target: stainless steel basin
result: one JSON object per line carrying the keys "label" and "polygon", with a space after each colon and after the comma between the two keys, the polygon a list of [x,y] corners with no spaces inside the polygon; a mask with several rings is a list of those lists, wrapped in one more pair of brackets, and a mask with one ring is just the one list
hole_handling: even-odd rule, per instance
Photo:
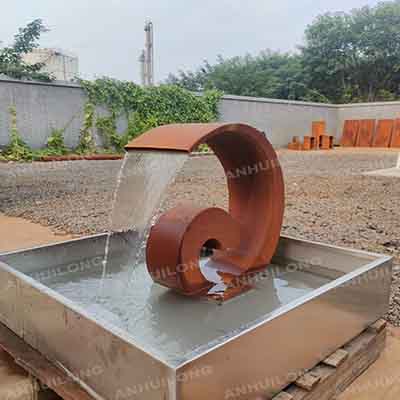
{"label": "stainless steel basin", "polygon": [[128,265],[129,236],[117,234],[111,238],[112,252],[105,276],[102,264],[107,235],[98,235],[53,245],[0,255],[0,321],[53,362],[61,366],[93,394],[103,399],[134,399],[185,400],[245,398],[262,393],[271,397],[306,369],[311,367],[357,335],[386,312],[389,300],[392,261],[390,257],[289,238],[282,237],[274,260],[265,273],[256,275],[251,280],[253,289],[221,305],[215,302],[194,300],[179,296],[152,282],[144,265]]}

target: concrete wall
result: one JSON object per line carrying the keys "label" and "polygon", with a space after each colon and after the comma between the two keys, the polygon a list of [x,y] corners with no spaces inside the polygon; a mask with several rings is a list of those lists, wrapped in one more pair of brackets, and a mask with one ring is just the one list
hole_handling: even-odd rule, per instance
{"label": "concrete wall", "polygon": [[[337,105],[300,102],[226,95],[220,102],[220,121],[225,122],[243,122],[248,123],[265,132],[275,147],[286,146],[293,136],[302,136],[310,134],[312,120],[326,120],[328,132],[334,135],[337,141],[341,138],[344,119],[381,118],[400,118],[400,102],[373,103],[363,104]],[[80,129],[82,125],[83,113],[83,108],[87,99],[81,87],[75,84],[24,82],[0,78],[0,146],[4,146],[9,142],[10,118],[8,110],[11,105],[15,105],[17,110],[17,123],[19,131],[26,142],[33,148],[43,147],[51,133],[52,128],[63,128],[70,122],[65,133],[65,141],[68,146],[73,147],[78,143]],[[117,122],[119,132],[123,132],[126,128],[126,121],[122,119]],[[96,135],[96,141],[101,144],[101,139]],[[99,113],[103,114],[105,110],[98,109]]]}
{"label": "concrete wall", "polygon": [[317,103],[311,103],[258,98],[235,96],[224,96],[220,106],[220,113],[222,122],[245,122],[265,132],[271,143],[276,147],[282,147],[287,145],[291,140],[293,136],[303,136],[311,134],[311,122],[317,120],[325,120],[327,124],[327,130],[336,136],[338,135],[338,107],[334,105],[328,105]]}
{"label": "concrete wall", "polygon": [[83,109],[85,102],[85,96],[82,89],[78,85],[48,84],[24,82],[0,79],[0,145],[5,146],[9,140],[10,125],[9,106],[14,105],[17,111],[17,126],[21,135],[28,145],[34,148],[39,148],[44,146],[52,128],[63,128],[73,118],[65,133],[65,141],[68,146],[72,146],[77,144],[83,116]]}
{"label": "concrete wall", "polygon": [[[84,115],[83,111],[87,98],[83,90],[78,84],[58,82],[54,83],[23,82],[15,80],[0,78],[0,147],[3,147],[9,143],[10,122],[9,107],[15,105],[17,112],[17,127],[22,137],[30,147],[35,149],[44,147],[53,129],[62,129],[66,126],[65,137],[65,142],[68,147],[75,147],[78,143]],[[127,121],[121,117],[117,122],[117,130],[123,132],[127,127]],[[101,138],[94,128],[94,137],[97,144],[101,144]],[[102,116],[108,112],[98,107],[97,113]]]}

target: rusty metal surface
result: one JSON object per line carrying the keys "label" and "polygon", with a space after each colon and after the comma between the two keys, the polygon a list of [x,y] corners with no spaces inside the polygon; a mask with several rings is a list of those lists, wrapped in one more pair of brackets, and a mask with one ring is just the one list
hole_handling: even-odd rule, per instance
{"label": "rusty metal surface", "polygon": [[333,149],[333,136],[327,135],[322,135],[318,138],[320,138],[320,149],[324,150],[328,150]]}
{"label": "rusty metal surface", "polygon": [[[213,124],[195,124],[174,124],[166,125],[154,128],[134,139],[125,146],[126,150],[148,149],[157,150],[171,150],[189,152],[194,151],[198,146],[200,144],[207,141],[208,137],[218,133],[222,130],[226,130],[226,124],[215,123]],[[230,131],[233,132],[241,127],[241,124],[230,124]]]}
{"label": "rusty metal surface", "polygon": [[304,136],[303,149],[304,150],[306,151],[311,150],[316,148],[316,144],[315,146],[316,141],[316,137],[312,136]]}
{"label": "rusty metal surface", "polygon": [[359,133],[356,142],[356,146],[359,147],[371,147],[374,137],[375,133],[376,121],[375,119],[367,119],[363,120],[360,120],[360,124]]}
{"label": "rusty metal surface", "polygon": [[384,119],[378,121],[375,135],[372,146],[375,147],[386,148],[390,146],[393,128],[394,128],[394,120],[390,119]]}
{"label": "rusty metal surface", "polygon": [[313,121],[312,124],[312,136],[317,138],[322,135],[326,134],[326,122],[324,121]]}
{"label": "rusty metal surface", "polygon": [[341,146],[346,147],[354,147],[356,144],[359,132],[360,126],[360,121],[356,120],[346,120],[344,123],[343,132],[342,137],[340,141]]}
{"label": "rusty metal surface", "polygon": [[324,141],[324,136],[327,136],[326,129],[326,125],[325,121],[313,121],[312,124],[312,135],[315,139],[314,145],[314,149],[320,149],[327,150],[330,148],[329,145],[329,140],[328,142]]}
{"label": "rusty metal surface", "polygon": [[394,126],[391,140],[390,147],[395,148],[400,148],[400,119],[396,119],[395,122]]}
{"label": "rusty metal surface", "polygon": [[[172,209],[163,214],[157,223],[152,229],[146,250],[147,254],[146,259],[149,271],[154,281],[180,292],[190,295],[205,294],[212,285],[201,272],[199,264],[199,255],[202,248],[205,243],[212,240],[217,251],[223,253],[220,257],[227,257],[230,249],[234,249],[240,247],[240,228],[238,223],[233,219],[224,210],[217,208],[200,209],[194,206],[184,205]],[[241,271],[237,270],[235,274],[239,275]]]}
{"label": "rusty metal surface", "polygon": [[[147,262],[149,270],[153,277],[157,274],[157,282],[187,295],[203,293],[210,286],[208,281],[202,281],[200,270],[195,271],[184,266],[198,264],[199,254],[204,244],[208,241],[224,242],[224,236],[227,243],[220,246],[218,260],[214,257],[216,268],[218,263],[222,265],[220,271],[229,279],[226,268],[246,272],[263,268],[269,263],[277,247],[282,224],[284,207],[284,187],[282,171],[275,151],[263,133],[245,124],[175,124],[152,129],[131,142],[125,147],[129,151],[151,149],[182,151],[191,152],[201,143],[209,145],[220,161],[225,171],[229,193],[229,215],[219,214],[220,222],[213,221],[216,211],[212,209],[208,212],[201,213],[201,223],[194,223],[194,219],[199,217],[199,213],[187,208],[179,207],[162,218],[151,230],[147,250]],[[193,281],[187,280],[182,273],[167,273],[167,269],[175,270],[182,265],[193,275]],[[230,239],[234,231],[240,242],[233,247]],[[184,255],[185,243],[191,243],[189,252]],[[234,273],[231,278],[238,275]]]}

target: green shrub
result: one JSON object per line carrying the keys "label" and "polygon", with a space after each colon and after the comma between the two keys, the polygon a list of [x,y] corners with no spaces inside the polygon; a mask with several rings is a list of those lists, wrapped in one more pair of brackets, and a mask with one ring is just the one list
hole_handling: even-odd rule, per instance
{"label": "green shrub", "polygon": [[[216,90],[207,91],[202,95],[197,95],[183,88],[173,85],[162,85],[154,87],[143,88],[131,82],[120,81],[108,78],[103,78],[93,81],[80,81],[88,97],[91,104],[105,108],[109,111],[109,116],[101,116],[96,118],[96,127],[103,140],[104,147],[108,149],[113,148],[118,152],[122,151],[127,142],[135,137],[152,128],[162,125],[174,123],[209,122],[215,121],[218,117],[218,106],[222,93]],[[116,130],[116,120],[121,117],[126,117],[128,127],[126,131],[120,134]]]}
{"label": "green shrub", "polygon": [[46,145],[45,151],[47,155],[64,155],[69,153],[70,151],[66,146],[64,142],[64,133],[65,129],[59,129],[53,128],[51,134],[47,140]]}

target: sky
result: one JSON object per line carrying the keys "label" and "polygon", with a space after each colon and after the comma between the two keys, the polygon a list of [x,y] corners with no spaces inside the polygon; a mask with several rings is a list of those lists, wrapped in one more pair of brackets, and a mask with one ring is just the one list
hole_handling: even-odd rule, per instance
{"label": "sky", "polygon": [[37,18],[42,18],[51,31],[42,36],[40,43],[42,47],[60,48],[78,56],[81,77],[88,79],[104,76],[140,82],[140,69],[138,58],[144,45],[144,22],[149,19],[153,21],[155,36],[155,81],[159,82],[165,79],[169,73],[176,73],[180,70],[197,69],[205,59],[214,63],[218,55],[229,57],[248,53],[255,54],[265,49],[284,51],[292,51],[303,42],[304,30],[318,15],[330,11],[346,11],[366,5],[376,5],[378,0],[174,0],[16,0],[10,1],[0,0],[1,8],[0,40],[5,45],[10,44],[17,29]]}

